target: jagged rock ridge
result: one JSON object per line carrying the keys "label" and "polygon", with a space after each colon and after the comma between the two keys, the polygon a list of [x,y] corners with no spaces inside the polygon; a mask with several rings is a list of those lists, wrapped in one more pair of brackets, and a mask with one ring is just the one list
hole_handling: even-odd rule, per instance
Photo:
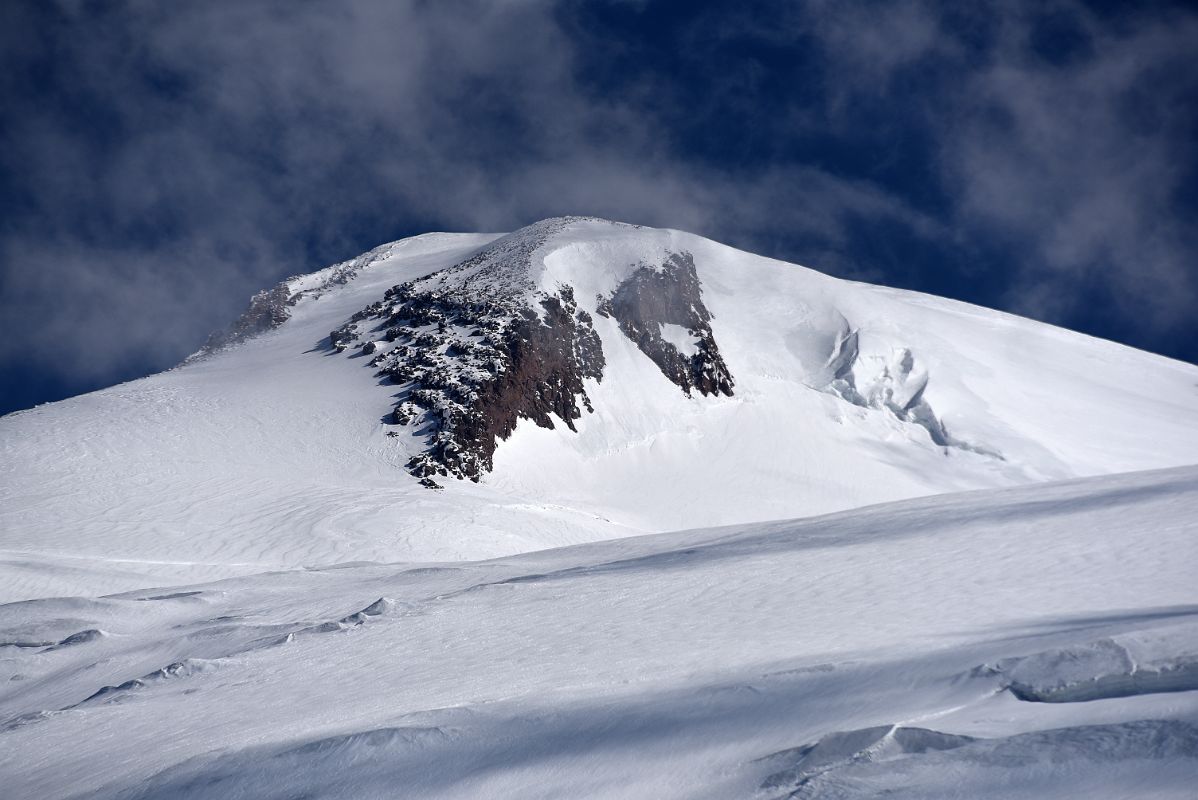
{"label": "jagged rock ridge", "polygon": [[[434,475],[474,479],[491,470],[498,441],[508,438],[522,418],[552,429],[555,415],[571,429],[584,410],[593,411],[584,380],[602,381],[606,359],[590,313],[578,306],[572,286],[560,284],[554,292],[538,288],[531,276],[534,257],[547,240],[577,218],[561,218],[542,221],[502,238],[463,262],[423,278],[397,285],[330,334],[330,344],[340,352],[359,348],[379,374],[402,387],[389,420],[427,438],[427,448],[409,460],[407,470],[435,489]],[[685,393],[732,394],[733,380],[715,342],[692,257],[687,253],[670,253],[659,269],[642,264],[607,298],[599,298],[600,313],[615,318],[623,332]]]}
{"label": "jagged rock ridge", "polygon": [[570,220],[548,220],[507,236],[466,261],[420,280],[399,284],[329,336],[334,348],[344,350],[364,336],[360,330],[368,319],[375,323],[362,347],[380,373],[403,387],[391,419],[397,425],[427,424],[428,448],[410,460],[406,468],[431,487],[434,474],[476,480],[491,467],[497,440],[509,437],[521,417],[552,429],[554,414],[570,426],[590,404],[584,385],[584,378],[602,379],[604,363],[602,349],[589,314],[577,306],[571,287],[563,286],[554,294],[537,289],[529,277],[529,265],[535,251]]}

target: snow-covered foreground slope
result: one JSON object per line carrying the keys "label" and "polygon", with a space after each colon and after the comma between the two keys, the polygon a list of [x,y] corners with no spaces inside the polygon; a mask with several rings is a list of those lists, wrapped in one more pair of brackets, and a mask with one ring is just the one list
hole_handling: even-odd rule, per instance
{"label": "snow-covered foreground slope", "polygon": [[[288,568],[339,563],[477,559],[640,533],[804,516],[935,493],[1188,464],[1198,460],[1198,368],[1000,313],[928,296],[847,282],[729,248],[690,234],[582,219],[542,222],[511,235],[428,234],[381,247],[352,262],[291,280],[259,297],[224,349],[162,374],[0,419],[0,600],[110,592]],[[479,483],[435,474],[448,464]],[[444,489],[421,487],[423,470]]]}
{"label": "snow-covered foreground slope", "polygon": [[679,797],[1193,797],[1198,765],[1198,467],[923,498],[809,519],[630,538],[481,562],[427,565],[371,565],[283,572],[93,599],[45,599],[0,606],[0,768],[5,796],[46,798]]}

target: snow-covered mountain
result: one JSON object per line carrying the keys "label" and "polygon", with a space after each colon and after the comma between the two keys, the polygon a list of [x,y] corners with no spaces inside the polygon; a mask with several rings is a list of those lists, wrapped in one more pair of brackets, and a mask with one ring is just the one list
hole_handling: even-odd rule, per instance
{"label": "snow-covered mountain", "polygon": [[1198,461],[1198,368],[1002,313],[928,296],[845,281],[726,247],[694,235],[583,218],[558,218],[508,234],[428,234],[382,246],[352,261],[292,279],[256,297],[245,317],[180,367],[159,375],[0,419],[0,599],[100,593],[340,562],[399,562],[475,559],[651,532],[802,517],[917,496],[1183,465]]}
{"label": "snow-covered mountain", "polygon": [[1198,368],[1011,316],[929,296],[843,281],[683,233],[565,217],[506,234],[432,234],[406,239],[258,294],[244,316],[176,370],[0,419],[0,795],[23,798],[519,798],[1192,797],[1198,774]]}

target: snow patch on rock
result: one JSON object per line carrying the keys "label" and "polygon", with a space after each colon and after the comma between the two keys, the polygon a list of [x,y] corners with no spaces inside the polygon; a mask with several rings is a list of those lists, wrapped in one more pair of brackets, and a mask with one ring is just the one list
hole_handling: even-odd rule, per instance
{"label": "snow patch on rock", "polygon": [[663,322],[660,326],[660,336],[662,340],[671,345],[685,358],[692,358],[699,353],[701,339],[687,328],[681,325]]}

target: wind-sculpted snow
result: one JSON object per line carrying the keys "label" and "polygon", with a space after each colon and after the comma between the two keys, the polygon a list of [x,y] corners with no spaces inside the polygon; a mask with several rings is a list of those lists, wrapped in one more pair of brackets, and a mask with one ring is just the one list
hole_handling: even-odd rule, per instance
{"label": "wind-sculpted snow", "polygon": [[1044,689],[1075,686],[1091,677],[1170,668],[1195,653],[1198,612],[1192,569],[1198,554],[1198,467],[904,501],[817,518],[627,538],[480,562],[435,565],[371,564],[266,573],[170,590],[148,589],[96,599],[47,599],[0,605],[0,642],[61,643],[76,632],[103,631],[68,647],[0,649],[0,773],[13,797],[187,798],[800,797],[1187,797],[1198,769],[1198,690],[1103,694],[1081,702],[1026,702],[1008,691],[1014,681]]}
{"label": "wind-sculpted snow", "polygon": [[922,728],[884,725],[858,730],[832,733],[814,743],[767,756],[763,761],[771,766],[786,765],[784,769],[767,776],[761,787],[768,795],[781,791],[780,797],[819,796],[818,784],[826,783],[829,775],[846,771],[864,762],[892,761],[907,756],[956,749],[976,741],[973,737],[946,734]]}
{"label": "wind-sculpted snow", "polygon": [[[763,785],[763,797],[788,799],[904,797],[945,798],[1000,796],[1005,798],[1086,797],[1185,797],[1185,781],[1198,775],[1198,725],[1172,720],[1140,720],[1117,724],[1069,727],[990,739],[950,736],[927,730],[897,727],[834,734],[797,752],[797,766],[769,777]],[[1156,770],[1162,770],[1155,781],[1143,781]],[[832,753],[819,759],[826,748]]]}
{"label": "wind-sculpted snow", "polygon": [[49,650],[76,645],[91,641],[104,635],[99,629],[91,628],[70,635],[57,642],[51,641],[23,641],[19,640],[11,641],[0,641],[0,648],[11,647],[45,650]]}
{"label": "wind-sculpted snow", "polygon": [[1106,638],[1070,647],[1005,659],[994,665],[980,668],[980,672],[1001,676],[1012,694],[1020,700],[1035,702],[1064,703],[1168,692],[1198,691],[1198,625],[1190,624],[1156,631],[1156,640],[1143,641],[1143,637],[1129,636],[1114,639]]}

